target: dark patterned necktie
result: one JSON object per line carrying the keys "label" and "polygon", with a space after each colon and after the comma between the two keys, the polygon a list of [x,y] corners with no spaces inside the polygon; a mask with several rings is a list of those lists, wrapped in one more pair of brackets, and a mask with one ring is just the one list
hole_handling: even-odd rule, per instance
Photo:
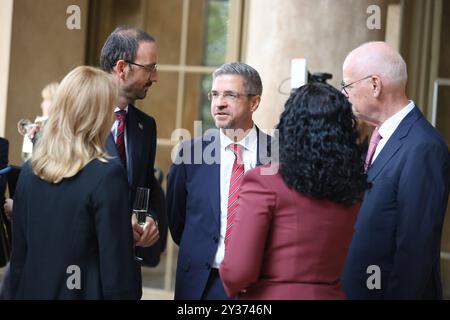
{"label": "dark patterned necktie", "polygon": [[118,122],[116,133],[116,145],[118,153],[118,154],[125,168],[126,166],[126,159],[125,142],[124,135],[125,137],[126,116],[127,114],[125,110],[120,110],[114,113]]}

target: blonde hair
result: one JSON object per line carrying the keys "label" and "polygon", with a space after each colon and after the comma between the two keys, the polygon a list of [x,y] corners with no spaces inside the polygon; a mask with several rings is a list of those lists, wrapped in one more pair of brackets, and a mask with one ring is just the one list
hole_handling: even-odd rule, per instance
{"label": "blonde hair", "polygon": [[41,94],[42,98],[45,100],[47,100],[53,102],[55,98],[56,94],[59,85],[57,82],[53,82],[48,84],[42,89]]}
{"label": "blonde hair", "polygon": [[51,115],[43,131],[43,135],[37,143],[32,157],[31,164],[34,173],[44,180],[53,183],[58,183],[64,178],[73,177],[88,164],[91,160],[96,159],[105,162],[108,156],[104,148],[105,141],[110,131],[113,121],[113,109],[118,97],[118,85],[108,73],[92,67],[82,66],[73,70],[62,80],[55,98]]}

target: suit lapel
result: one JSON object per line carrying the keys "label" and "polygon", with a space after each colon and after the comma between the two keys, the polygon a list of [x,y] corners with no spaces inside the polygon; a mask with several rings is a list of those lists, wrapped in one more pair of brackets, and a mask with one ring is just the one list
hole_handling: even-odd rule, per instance
{"label": "suit lapel", "polygon": [[[220,227],[221,206],[220,197],[220,163],[213,163],[214,164],[202,164],[202,177],[204,177],[205,189],[208,194],[212,211],[216,225]],[[209,150],[214,149],[212,156],[216,157],[215,151],[218,153],[217,156],[220,162],[220,137],[218,129],[214,135],[210,136],[202,141],[202,150],[203,152],[207,146]]]}
{"label": "suit lapel", "polygon": [[144,140],[144,130],[143,124],[138,117],[138,116],[133,105],[129,105],[126,126],[127,124],[127,169],[129,184],[132,185],[136,184],[138,172],[144,172],[139,166],[144,164],[141,160]]}
{"label": "suit lapel", "polygon": [[396,139],[392,136],[391,137],[371,166],[368,171],[368,180],[373,181],[377,177],[384,167],[395,154],[402,144],[400,140]]}
{"label": "suit lapel", "polygon": [[[271,152],[271,141],[270,136],[267,135],[263,132],[256,126],[255,125],[257,136],[257,154],[256,165],[258,166],[269,163],[270,162]],[[263,154],[260,149],[261,148],[266,151]]]}
{"label": "suit lapel", "polygon": [[373,181],[380,173],[385,166],[389,161],[397,152],[401,147],[403,143],[402,140],[404,138],[408,135],[412,125],[418,118],[422,116],[418,108],[414,106],[414,108],[402,121],[388,141],[369,169],[368,172],[368,180]]}

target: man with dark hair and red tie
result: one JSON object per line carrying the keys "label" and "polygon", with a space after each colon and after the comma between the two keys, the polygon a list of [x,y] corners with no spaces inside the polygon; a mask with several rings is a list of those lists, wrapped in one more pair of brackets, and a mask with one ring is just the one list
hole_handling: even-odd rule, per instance
{"label": "man with dark hair and red tie", "polygon": [[[259,130],[252,120],[252,115],[259,106],[262,92],[262,84],[258,72],[249,65],[235,62],[222,65],[213,74],[212,88],[208,95],[211,102],[211,112],[218,130],[213,130],[196,139],[183,142],[180,147],[177,158],[169,170],[167,186],[167,202],[169,225],[172,237],[179,246],[175,291],[175,299],[200,299],[223,300],[228,299],[219,275],[218,269],[224,257],[228,240],[232,236],[233,222],[238,204],[239,189],[244,173],[257,165],[268,162],[271,144],[270,137]],[[203,154],[198,158],[199,149]]]}
{"label": "man with dark hair and red tie", "polygon": [[349,299],[442,299],[442,289],[440,275],[440,249],[442,228],[449,194],[450,174],[450,158],[448,148],[440,135],[424,117],[413,101],[408,100],[406,95],[407,73],[406,63],[397,51],[384,42],[371,42],[358,47],[349,54],[344,62],[342,91],[353,105],[353,111],[358,118],[375,126],[370,142],[365,166],[369,180],[373,186],[366,193],[355,226],[355,230],[346,261],[342,281],[345,294]]}
{"label": "man with dark hair and red tie", "polygon": [[105,42],[101,52],[100,62],[102,69],[112,74],[117,80],[119,84],[119,99],[115,109],[116,120],[113,125],[110,136],[107,141],[107,152],[121,162],[127,173],[129,185],[129,198],[132,205],[138,187],[150,188],[149,213],[143,226],[138,224],[135,215],[132,215],[132,223],[137,256],[142,257],[144,265],[153,266],[159,264],[160,254],[164,250],[167,231],[167,220],[164,196],[154,174],[154,166],[156,151],[156,124],[154,118],[135,107],[135,101],[146,98],[148,89],[158,80],[157,63],[157,49],[155,39],[143,30],[130,26],[120,26],[113,31]]}

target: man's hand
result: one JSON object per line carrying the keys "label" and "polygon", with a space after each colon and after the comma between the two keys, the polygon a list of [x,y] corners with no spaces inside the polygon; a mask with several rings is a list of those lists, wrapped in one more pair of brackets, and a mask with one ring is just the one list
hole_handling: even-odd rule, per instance
{"label": "man's hand", "polygon": [[132,225],[134,242],[136,243],[139,242],[140,239],[142,234],[143,234],[143,228],[138,224],[137,219],[135,214],[132,214]]}
{"label": "man's hand", "polygon": [[134,213],[132,216],[132,220],[133,234],[136,246],[147,247],[151,246],[156,243],[159,238],[159,231],[156,223],[154,219],[150,217],[146,217],[146,223],[142,226],[137,223],[137,219]]}
{"label": "man's hand", "polygon": [[11,217],[13,209],[13,200],[9,198],[5,200],[4,206],[4,210],[5,214],[9,221],[11,218]]}

